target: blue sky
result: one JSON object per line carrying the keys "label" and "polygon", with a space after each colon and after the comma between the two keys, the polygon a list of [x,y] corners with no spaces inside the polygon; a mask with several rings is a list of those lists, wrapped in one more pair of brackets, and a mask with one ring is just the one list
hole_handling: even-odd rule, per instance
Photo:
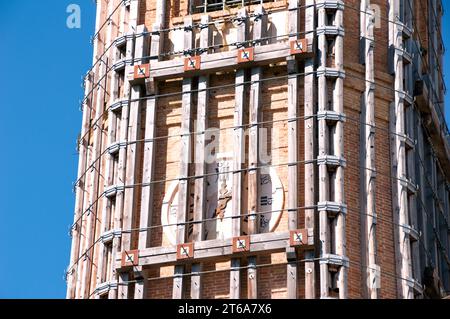
{"label": "blue sky", "polygon": [[[77,169],[76,140],[81,126],[81,115],[78,105],[83,93],[81,85],[82,76],[88,69],[92,61],[92,48],[89,41],[94,30],[95,4],[94,0],[50,1],[23,0],[19,1],[0,1],[0,38],[2,42],[0,53],[1,68],[0,85],[1,106],[0,125],[0,167],[2,171],[0,178],[0,298],[65,298],[64,272],[69,261],[70,240],[67,233],[73,218],[74,197],[71,185],[76,178]],[[67,29],[66,24],[66,7],[71,3],[80,4],[82,11],[82,29]],[[450,59],[450,22],[448,18],[444,20],[443,32]],[[443,1],[445,7],[450,15],[450,3]],[[450,75],[450,67],[446,62],[445,73]],[[446,95],[446,105],[450,105],[450,95]],[[447,86],[450,92],[450,82]]]}
{"label": "blue sky", "polygon": [[[82,76],[92,64],[92,48],[89,41],[94,29],[95,11],[95,0],[50,1],[22,0],[18,1],[0,1],[0,37],[2,41],[0,53],[0,94],[1,98],[0,133],[2,143],[0,159],[2,170],[0,177],[0,298],[65,298],[64,271],[69,261],[70,240],[68,236],[68,228],[73,219],[74,196],[72,192],[72,185],[77,172],[76,139],[81,127],[81,114],[79,110],[79,102],[83,94],[81,84]],[[67,29],[66,24],[66,7],[71,3],[80,4],[82,11],[82,29]]]}

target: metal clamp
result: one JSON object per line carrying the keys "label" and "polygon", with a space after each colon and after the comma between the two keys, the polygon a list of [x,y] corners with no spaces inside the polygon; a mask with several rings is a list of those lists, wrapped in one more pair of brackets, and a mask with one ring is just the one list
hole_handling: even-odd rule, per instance
{"label": "metal clamp", "polygon": [[336,68],[326,67],[320,67],[317,71],[317,77],[326,76],[324,77],[336,78],[340,78],[344,79],[346,74],[344,70]]}
{"label": "metal clamp", "polygon": [[347,205],[345,204],[335,202],[327,201],[323,201],[325,202],[320,202],[317,204],[317,208],[319,212],[322,211],[327,211],[327,212],[339,214],[339,213],[346,214],[347,214]]}
{"label": "metal clamp", "polygon": [[119,191],[122,191],[126,188],[123,186],[111,186],[107,188],[106,188],[104,192],[104,196],[109,199],[110,199],[116,196]]}
{"label": "metal clamp", "polygon": [[404,279],[409,287],[413,289],[417,294],[422,294],[423,292],[423,287],[421,283],[417,280],[413,278],[409,277]]}
{"label": "metal clamp", "polygon": [[118,289],[118,283],[116,282],[106,282],[99,284],[96,288],[94,292],[96,296],[103,296],[110,292],[109,291]]}
{"label": "metal clamp", "polygon": [[395,48],[395,53],[403,58],[406,63],[408,64],[412,63],[412,57],[411,53],[410,53],[404,49],[399,48]]}
{"label": "metal clamp", "polygon": [[318,0],[316,3],[316,9],[324,8],[327,9],[344,10],[345,6],[344,2],[341,0]]}
{"label": "metal clamp", "polygon": [[414,31],[408,26],[405,23],[401,22],[397,22],[397,27],[400,33],[401,32],[402,34],[404,39],[408,39],[411,38]]}
{"label": "metal clamp", "polygon": [[332,122],[346,122],[346,116],[344,113],[340,113],[335,111],[330,110],[326,110],[324,111],[318,111],[317,115],[317,119],[320,120],[324,120]]}
{"label": "metal clamp", "polygon": [[319,27],[316,29],[316,33],[319,37],[321,35],[332,36],[345,36],[345,30],[343,27],[339,26],[322,26],[324,27]]}
{"label": "metal clamp", "polygon": [[405,233],[411,237],[414,241],[418,241],[422,235],[422,233],[418,230],[416,230],[413,226],[405,224],[401,224],[400,226],[401,226],[404,232]]}
{"label": "metal clamp", "polygon": [[412,195],[414,195],[418,192],[419,188],[419,186],[413,183],[413,181],[409,179],[405,176],[399,178],[400,185],[407,188],[408,192]]}
{"label": "metal clamp", "polygon": [[104,233],[100,236],[100,240],[104,245],[108,245],[109,244],[116,238],[121,238],[122,236],[122,230],[120,229],[116,230],[110,230]]}
{"label": "metal clamp", "polygon": [[113,112],[121,109],[125,106],[129,104],[129,103],[128,99],[124,100],[117,101],[111,104],[109,108]]}
{"label": "metal clamp", "polygon": [[324,155],[322,156],[318,156],[317,160],[317,164],[320,165],[326,165],[332,167],[346,167],[346,162],[345,158],[333,155]]}
{"label": "metal clamp", "polygon": [[409,105],[412,105],[413,103],[413,98],[408,92],[404,91],[399,91],[397,92],[401,101],[405,102]]}
{"label": "metal clamp", "polygon": [[108,155],[109,153],[111,156],[115,156],[123,146],[124,143],[118,142],[116,142],[112,144],[107,148]]}
{"label": "metal clamp", "polygon": [[349,268],[349,258],[345,256],[332,254],[324,254],[320,259],[319,263],[322,264],[326,264],[341,267]]}

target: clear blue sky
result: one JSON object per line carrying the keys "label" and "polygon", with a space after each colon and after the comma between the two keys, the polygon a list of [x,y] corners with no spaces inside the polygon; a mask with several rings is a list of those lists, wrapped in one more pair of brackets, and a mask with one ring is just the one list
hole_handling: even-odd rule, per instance
{"label": "clear blue sky", "polygon": [[[0,138],[1,142],[0,163],[2,170],[0,177],[0,298],[65,298],[64,270],[69,262],[70,241],[68,235],[69,226],[73,220],[74,197],[71,187],[77,173],[76,139],[81,127],[81,114],[79,110],[79,102],[83,94],[81,84],[82,76],[92,64],[92,48],[89,41],[94,29],[95,11],[95,0],[21,0],[17,1],[0,1],[0,59],[1,63],[0,70]],[[66,24],[66,7],[71,3],[80,4],[82,22],[81,29],[67,29]]]}
{"label": "clear blue sky", "polygon": [[[0,139],[1,143],[0,166],[2,173],[0,177],[0,298],[65,298],[64,272],[69,261],[70,240],[67,233],[73,218],[74,197],[71,185],[76,178],[77,167],[76,140],[81,124],[81,114],[79,110],[79,101],[82,97],[81,78],[92,62],[92,48],[89,43],[94,28],[95,4],[94,0],[54,0],[50,1],[23,0],[19,1],[0,1],[0,38],[2,42],[0,52],[1,69],[0,86]],[[66,24],[66,8],[71,2],[82,6],[82,29],[67,29]],[[448,18],[444,20],[443,34],[450,54],[450,22]],[[450,6],[446,0],[442,2],[450,15]],[[449,63],[445,63],[445,73],[450,75]],[[450,102],[447,95],[447,107]],[[450,92],[450,82],[447,86]]]}

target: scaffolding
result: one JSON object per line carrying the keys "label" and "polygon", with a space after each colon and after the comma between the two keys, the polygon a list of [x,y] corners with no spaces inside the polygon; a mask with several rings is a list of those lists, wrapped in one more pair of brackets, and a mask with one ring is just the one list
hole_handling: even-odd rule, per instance
{"label": "scaffolding", "polygon": [[[436,134],[430,134],[422,118],[422,106],[417,106],[412,98],[415,94],[414,71],[420,61],[410,58],[417,44],[411,36],[414,17],[412,1],[390,0],[389,16],[383,20],[389,25],[393,88],[376,82],[374,57],[374,13],[366,0],[357,8],[338,0],[294,1],[273,11],[266,8],[265,1],[193,1],[190,10],[203,13],[196,23],[191,16],[185,17],[183,25],[165,28],[166,1],[157,1],[156,21],[151,31],[138,23],[139,0],[121,1],[97,2],[97,24],[94,38],[94,62],[85,79],[85,98],[83,102],[83,128],[79,144],[80,160],[76,190],[75,220],[72,229],[72,253],[68,273],[68,298],[145,298],[150,283],[159,280],[173,280],[173,298],[201,298],[203,275],[229,271],[229,298],[240,298],[245,285],[247,298],[258,298],[258,275],[264,268],[285,267],[287,298],[299,298],[300,269],[304,270],[304,298],[349,298],[348,273],[351,266],[363,268],[364,297],[380,298],[379,276],[397,279],[399,298],[424,297],[422,270],[425,266],[438,267],[443,284],[449,284],[449,180],[443,168],[448,166],[449,159],[436,150]],[[233,125],[214,130],[233,131],[232,168],[210,174],[205,164],[208,124],[209,96],[211,91],[227,87],[234,89]],[[205,240],[206,223],[218,219],[208,217],[206,211],[207,177],[232,174],[232,194],[222,200],[231,200],[232,216],[222,216],[221,220],[230,220],[230,238]],[[345,78],[359,79],[345,71],[344,60],[345,37],[361,41],[365,75],[362,79],[361,117],[355,118],[344,113]],[[265,210],[260,201],[262,172],[277,167],[287,167],[287,206],[278,210]],[[278,122],[287,125],[287,162],[265,163],[260,156],[261,128]],[[178,192],[176,222],[163,225],[154,224],[154,185],[177,181]],[[264,121],[262,109],[262,84],[284,80],[287,88],[287,118]],[[180,144],[179,170],[176,178],[155,179],[159,141],[177,138]],[[170,96],[180,97],[181,124],[180,133],[157,136],[158,102]],[[379,266],[377,236],[378,220],[391,225],[396,235],[396,273],[385,271]],[[361,262],[347,257],[347,219],[350,213],[361,215],[363,250]],[[359,211],[347,205],[344,171],[349,167],[356,167],[360,172],[362,203]],[[376,90],[386,90],[393,98],[389,128],[384,130],[375,123]],[[376,134],[385,134],[391,141],[391,169],[383,171],[376,167]],[[360,160],[349,158],[344,143],[345,129],[349,124],[361,127]],[[392,185],[392,213],[377,210],[376,182],[385,177]],[[236,42],[221,44],[214,43],[212,31],[216,24],[230,22],[236,27]],[[284,213],[288,216],[287,230],[279,232],[260,232],[265,216]],[[289,28],[286,34],[267,34],[270,15],[285,10]],[[151,247],[153,232],[170,227],[175,229],[174,243],[169,246]],[[344,9],[359,12],[361,23],[360,33],[344,30]],[[166,35],[172,32],[182,33],[183,49],[164,52]],[[212,86],[210,76],[218,72],[234,72],[234,84]],[[160,93],[159,84],[174,78],[182,78],[180,92]],[[151,277],[148,267],[174,265],[174,275]],[[286,75],[268,77],[264,75],[264,67],[276,63],[287,68]],[[208,12],[234,8],[235,15],[213,21]],[[286,263],[266,263],[263,254],[285,253]],[[230,267],[218,270],[206,269],[207,263],[215,260],[229,260]],[[299,113],[301,82],[304,87],[303,115]],[[299,205],[299,182],[304,185],[303,205]],[[437,136],[449,135],[445,125],[440,125]],[[435,99],[428,106],[440,112]],[[305,130],[300,144],[300,123]],[[438,92],[430,81],[429,85],[434,95]],[[249,13],[246,6],[254,4],[254,11]],[[304,173],[302,181],[298,173],[301,165]],[[243,230],[243,219],[249,225]],[[245,130],[249,132],[246,146]],[[247,197],[242,195],[247,185]],[[246,271],[246,283],[241,281]]]}

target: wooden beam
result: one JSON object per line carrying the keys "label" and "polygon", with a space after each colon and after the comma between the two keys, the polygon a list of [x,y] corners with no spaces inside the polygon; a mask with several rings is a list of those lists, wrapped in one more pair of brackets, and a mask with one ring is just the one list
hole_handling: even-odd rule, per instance
{"label": "wooden beam", "polygon": [[[109,63],[107,54],[102,57],[103,60],[99,67],[99,76],[103,78],[104,83],[99,83],[96,94],[95,113],[94,122],[98,124],[93,127],[94,140],[93,144],[92,159],[94,162],[91,169],[92,172],[91,177],[89,195],[89,206],[92,210],[88,213],[85,237],[86,244],[85,249],[87,250],[83,262],[82,281],[81,285],[80,298],[85,299],[90,298],[91,282],[94,259],[94,247],[92,247],[95,235],[98,216],[98,212],[101,211],[101,202],[96,202],[99,195],[99,190],[100,174],[97,173],[101,171],[101,162],[99,159],[102,149],[103,135],[103,125],[100,120],[104,112],[105,106],[106,86],[108,77],[106,75]],[[105,33],[104,49],[108,47],[111,42],[113,23],[109,23]],[[109,2],[107,12],[108,16],[112,14],[114,9],[114,4]]]}
{"label": "wooden beam", "polygon": [[201,299],[202,293],[202,280],[200,272],[202,271],[203,267],[204,266],[200,263],[196,263],[192,265],[192,267],[191,271],[193,275],[191,277],[191,298],[194,299]]}
{"label": "wooden beam", "polygon": [[[69,299],[75,298],[77,269],[76,264],[79,257],[81,234],[80,230],[81,226],[81,217],[84,210],[84,205],[83,205],[86,188],[86,176],[78,182],[76,186],[75,212],[74,219],[74,225],[71,230],[72,242],[71,249],[70,266],[67,279],[67,293],[66,297]],[[86,169],[88,141],[84,138],[79,141],[79,150],[78,177],[79,178],[83,175]],[[87,97],[83,106],[83,115],[81,135],[79,136],[86,136],[89,129],[90,117],[90,109],[92,106],[92,98]],[[86,77],[84,81],[85,85],[85,94],[91,91],[93,74],[90,72]]]}
{"label": "wooden beam", "polygon": [[[125,183],[127,147],[121,147],[119,151],[116,167],[117,181],[123,185],[124,187]],[[116,205],[114,214],[113,229],[122,229],[123,210],[124,190],[118,190],[116,197]],[[118,115],[120,124],[119,141],[126,141],[128,136],[128,127],[129,103],[125,103],[122,108],[120,115]],[[121,237],[116,236],[113,240],[112,249],[113,261],[116,256],[121,250]],[[126,59],[132,59],[134,48],[134,38],[128,37],[126,45]],[[118,98],[122,98],[125,100],[129,99],[130,89],[129,81],[124,82],[123,96]],[[118,298],[118,289],[112,289],[109,294],[109,299],[114,299]],[[115,280],[117,283],[118,277],[113,266],[111,270],[112,277],[111,281]]]}
{"label": "wooden beam", "polygon": [[[407,174],[406,161],[406,154],[405,143],[401,140],[405,133],[405,108],[404,101],[400,93],[404,91],[404,68],[403,57],[396,52],[393,53],[395,78],[394,84],[395,92],[394,112],[395,120],[395,131],[396,135],[394,144],[396,159],[395,175],[397,179],[396,186],[396,198],[397,202],[393,202],[394,214],[399,214],[397,231],[398,235],[398,246],[397,255],[400,263],[398,271],[399,277],[407,279],[412,277],[411,255],[410,242],[409,236],[405,230],[404,226],[409,225],[407,187],[400,181],[406,178]],[[390,22],[389,25],[391,35],[390,44],[395,48],[403,49],[403,43],[402,32],[400,32],[398,24]],[[401,280],[400,284],[399,297],[405,299],[414,299],[413,289],[406,280]],[[400,9],[400,5],[398,1],[389,0],[389,16],[395,17],[399,16]]]}
{"label": "wooden beam", "polygon": [[[335,253],[345,258],[346,254],[346,215],[341,213],[336,216],[334,225],[335,239]],[[344,174],[345,168],[342,164],[336,168],[334,198],[337,203],[345,205],[346,201],[345,196],[345,179]],[[344,114],[344,78],[338,77],[335,83],[335,89],[333,93],[333,99],[334,103],[333,108],[336,113]],[[336,124],[335,133],[333,137],[334,149],[334,154],[341,158],[345,158],[344,145],[344,122],[339,120]],[[348,270],[346,265],[338,268],[338,277],[339,299],[348,299]],[[335,42],[335,66],[339,71],[344,71],[344,39],[343,35],[337,35]],[[343,8],[338,8],[336,12],[335,20],[338,27],[344,27],[343,16]]]}
{"label": "wooden beam", "polygon": [[[104,243],[100,243],[99,245],[97,277],[96,285],[99,286],[104,283],[109,281],[112,278],[107,278],[107,274],[108,272],[107,267],[109,255],[109,250]],[[101,235],[111,230],[111,226],[113,218],[113,210],[112,199],[106,198],[103,201],[101,224]],[[110,109],[108,112],[108,124],[107,143],[106,148],[116,142],[117,126],[117,114]],[[114,184],[114,163],[115,159],[111,156],[106,157],[106,165],[104,175],[105,176],[104,183],[104,189]],[[118,89],[119,75],[115,71],[110,75],[109,98],[109,105],[112,105],[118,97]],[[120,53],[116,46],[111,49],[112,64],[120,58]]]}
{"label": "wooden beam", "polygon": [[[285,251],[290,245],[290,233],[287,231],[285,232],[265,233],[252,235],[250,241],[250,252],[242,255],[243,256],[267,254],[273,252],[278,252]],[[232,249],[232,238],[227,239],[220,239],[208,240],[194,243],[194,254],[193,259],[199,262],[203,262],[215,260],[223,258],[235,256]],[[164,266],[173,265],[179,263],[177,259],[177,249],[176,245],[164,247],[153,247],[140,251],[138,255],[138,260],[136,264],[139,267]],[[118,255],[114,263],[115,269],[121,269],[121,256]],[[308,236],[308,245],[313,245],[314,241],[313,236]],[[308,234],[312,234],[312,230],[308,230]]]}
{"label": "wooden beam", "polygon": [[166,12],[166,5],[167,1],[163,0],[157,0],[156,3],[156,24],[160,29],[164,28],[165,24]]}
{"label": "wooden beam", "polygon": [[[196,129],[195,162],[195,176],[202,176],[206,174],[207,170],[205,157],[206,147],[206,132],[208,125],[208,108],[209,92],[207,89],[209,86],[209,75],[201,75],[198,84],[197,125]],[[207,187],[206,178],[200,178],[195,180],[194,214],[194,221],[200,221],[206,218],[206,199]],[[201,23],[207,26],[201,30],[200,39],[200,47],[209,47],[212,33],[210,26],[210,15],[204,15],[201,19]],[[191,299],[201,299],[201,275],[198,274],[191,277]],[[204,240],[204,222],[193,224],[193,242]],[[194,263],[192,266],[196,273],[200,273],[203,265]]]}
{"label": "wooden beam", "polygon": [[[417,142],[417,120],[416,107],[413,102],[413,105],[405,105],[405,129],[406,139]],[[418,282],[422,282],[422,276],[423,270],[421,267],[420,254],[421,244],[420,240],[410,240],[411,248],[412,274],[412,278]],[[416,161],[417,150],[414,144],[405,148],[406,156],[406,161],[408,176],[408,180],[417,185],[416,167],[418,163]],[[413,192],[408,194],[409,223],[414,230],[419,231],[418,214],[417,192]],[[414,95],[416,80],[414,77],[414,69],[417,67],[412,63],[404,65],[404,76],[405,90],[409,95]],[[413,46],[412,39],[404,39],[404,49],[410,52]],[[412,14],[412,12],[405,17],[405,24],[408,24],[408,20]],[[412,6],[412,0],[407,5]],[[405,142],[405,146],[410,143]]]}
{"label": "wooden beam", "polygon": [[[81,202],[78,203],[79,213],[78,223],[76,224],[77,229],[74,233],[76,239],[75,248],[77,254],[73,256],[76,264],[72,265],[74,272],[71,279],[69,277],[68,293],[74,298],[81,299],[81,294],[83,275],[83,270],[84,264],[83,259],[87,247],[86,236],[87,229],[86,224],[89,217],[85,212],[89,204],[91,184],[89,183],[92,181],[90,169],[86,171],[86,167],[90,167],[89,161],[92,160],[92,149],[90,145],[91,132],[90,121],[95,119],[95,100],[97,95],[95,91],[88,90],[92,97],[86,99],[83,112],[88,112],[88,117],[89,121],[86,125],[86,130],[85,135],[81,135],[83,138],[82,143],[85,143],[85,148],[80,149],[81,152],[86,151],[83,173],[85,177],[80,180],[84,194],[77,199]],[[101,77],[100,72],[100,66],[97,62],[102,53],[99,48],[101,33],[95,38],[94,45],[93,70],[90,86],[93,87],[92,83],[97,83]],[[100,27],[101,17],[106,9],[101,3],[97,3],[96,30],[98,32]]]}
{"label": "wooden beam", "polygon": [[[259,229],[258,224],[259,219],[257,214],[260,210],[259,209],[258,189],[260,172],[258,168],[259,166],[259,124],[261,116],[261,91],[262,67],[251,68],[251,79],[252,83],[250,88],[249,113],[249,148],[248,152],[249,162],[248,185],[248,202],[249,212],[248,233],[253,234],[258,233]],[[255,19],[253,31],[253,38],[258,39],[265,36],[267,25],[266,15]],[[255,11],[255,15],[264,14],[264,8],[259,5]]]}
{"label": "wooden beam", "polygon": [[[329,213],[325,210],[319,212],[319,229],[320,233],[319,237],[320,241],[320,255],[322,256],[330,253],[331,249],[330,244],[330,232],[328,214]],[[321,164],[319,167],[319,202],[325,202],[329,200],[329,178],[328,169],[326,164]],[[319,156],[324,156],[329,154],[329,131],[325,119],[321,119],[319,122],[319,135],[318,139],[319,149]],[[323,111],[327,110],[328,98],[327,79],[324,73],[318,80],[318,105],[319,111]],[[320,284],[321,298],[329,298],[330,276],[327,264],[323,262],[320,266]],[[325,34],[320,34],[318,37],[318,47],[320,67],[325,67],[327,62],[327,42]],[[327,19],[325,8],[321,7],[318,11],[318,27],[325,27]]]}
{"label": "wooden beam", "polygon": [[[289,230],[293,230],[298,229],[298,209],[299,205],[298,200],[298,143],[298,91],[299,83],[298,70],[299,72],[298,64],[294,56],[287,58],[288,78],[288,160],[289,164],[288,169],[288,226]],[[287,290],[289,299],[297,299],[297,273],[298,264],[296,262],[287,264]],[[296,34],[290,37],[290,40],[297,40],[297,35],[299,31],[299,17],[298,0],[294,1],[289,1],[289,34]],[[289,252],[296,255],[296,251]]]}
{"label": "wooden beam", "polygon": [[[140,139],[141,123],[141,103],[139,99],[143,94],[141,85],[133,85],[131,89],[131,100],[129,113],[128,132],[128,140],[135,141]],[[135,226],[136,212],[136,199],[137,191],[134,187],[125,189],[124,213],[123,220],[123,229],[128,230]],[[140,146],[136,143],[128,145],[126,173],[126,185],[134,185],[137,181],[138,157],[137,153]],[[139,60],[145,53],[145,42],[144,37],[137,37],[135,47],[135,57],[134,55],[135,64],[141,64]],[[129,231],[122,235],[122,250],[127,251],[132,249],[132,235]],[[145,26],[139,26],[137,30],[138,33],[147,31],[146,30]]]}
{"label": "wooden beam", "polygon": [[[143,94],[143,88],[139,85],[133,85],[131,88],[129,112],[128,118],[127,135],[128,140],[135,141],[141,139],[141,103],[140,98]],[[122,221],[122,230],[129,230],[137,227],[137,202],[138,190],[134,187],[124,189],[124,195]],[[139,159],[138,152],[141,145],[135,143],[127,146],[125,176],[125,185],[135,185],[138,181]],[[145,37],[136,37],[135,41],[134,56],[134,64],[142,64],[141,58],[146,55],[147,46]],[[123,251],[128,251],[134,248],[132,243],[133,237],[137,234],[130,232],[124,232],[122,235],[121,246]],[[130,298],[129,294],[130,290],[127,283],[127,279],[129,279],[129,274],[124,273],[120,275],[125,284],[119,285],[119,296],[122,300]],[[146,32],[145,26],[141,25],[137,27],[137,33]]]}
{"label": "wooden beam", "polygon": [[[138,1],[134,0],[130,4],[129,20],[126,23],[126,13],[123,17],[123,31],[128,35],[126,47],[126,60],[133,59],[135,50],[135,38],[131,35],[135,34],[137,26],[137,11]],[[118,274],[113,266],[112,272],[118,285],[118,289],[111,290],[109,294],[109,299],[128,299],[128,287],[127,283],[129,279],[129,275],[127,272]],[[125,190],[119,190],[116,196],[116,209],[114,217],[114,229],[124,229],[124,213]],[[119,151],[117,167],[117,180],[124,186],[126,185],[127,169],[127,159],[128,147],[122,147]],[[129,129],[130,103],[126,103],[122,108],[120,117],[120,124],[119,141],[128,141]],[[113,261],[119,252],[121,252],[122,238],[116,237],[113,240]],[[124,86],[124,99],[129,99],[131,94],[130,89],[130,83],[125,77]],[[132,67],[128,65],[125,70],[125,74],[130,74]]]}
{"label": "wooden beam", "polygon": [[[314,58],[312,57],[305,60],[304,95],[304,149],[305,163],[304,167],[305,171],[305,207],[314,207],[316,203],[315,186],[315,165],[314,161],[315,157],[316,140],[315,136],[316,124],[314,119],[315,109],[315,89]],[[315,299],[315,265],[314,261],[305,261],[305,299]],[[309,32],[313,31],[315,27],[315,13],[314,0],[305,0],[305,32]],[[315,208],[307,208],[305,211],[305,227],[312,229],[314,234],[315,222]],[[315,256],[314,250],[305,250],[305,259],[313,260]],[[308,33],[306,37],[311,44],[314,45],[314,34]]]}
{"label": "wooden beam", "polygon": [[[418,186],[419,186],[420,194],[419,193],[420,199],[419,199],[423,204],[427,203],[426,194],[425,189],[426,191],[426,184],[425,177],[426,173],[425,166],[425,162],[424,165],[419,165],[419,177],[420,175]],[[423,130],[424,130],[423,126],[420,123],[417,127],[417,147],[418,155],[421,159],[425,159],[425,143],[424,134]],[[428,217],[426,211],[426,207],[420,206],[422,220],[418,221],[423,225],[428,225],[431,221],[428,220]],[[422,238],[429,238],[428,227],[423,227],[421,231],[422,231]],[[429,251],[429,240],[423,240],[423,247],[425,251]],[[422,266],[426,265],[425,260]]]}
{"label": "wooden beam", "polygon": [[[148,184],[153,181],[155,166],[156,142],[152,140],[156,137],[156,117],[157,99],[149,99],[146,101],[145,140],[147,141],[144,146],[144,152],[143,175],[142,184]],[[151,246],[151,230],[153,214],[153,195],[154,187],[144,187],[142,190],[141,201],[140,224],[139,240],[138,249],[141,250]],[[144,276],[144,280],[136,284],[136,288],[135,299],[145,299],[145,295],[137,294],[140,291],[145,292],[148,281],[146,279],[145,270],[142,275]],[[156,96],[157,91],[153,92]],[[145,287],[138,287],[142,285]]]}
{"label": "wooden beam", "polygon": [[[190,165],[192,161],[192,108],[193,104],[191,91],[193,86],[193,78],[183,78],[182,113],[181,133],[184,134],[181,138],[180,161],[180,178],[178,196],[177,224],[176,239],[177,244],[183,244],[186,240],[186,228],[185,223],[187,219],[189,209],[190,187],[190,182],[188,178]],[[183,276],[185,265],[175,265],[175,273],[181,275],[174,278],[173,289],[173,299],[182,299],[184,291],[184,280]],[[184,44],[184,49],[192,49],[193,45],[193,33],[191,27],[193,23],[191,17],[186,17],[184,22],[186,27],[185,31]]]}
{"label": "wooden beam", "polygon": [[[147,141],[144,145],[143,177],[142,184],[148,184],[153,181],[155,168],[156,142],[152,140],[156,137],[156,126],[157,98],[146,100],[145,141]],[[141,250],[151,246],[151,229],[153,214],[153,205],[154,187],[144,187],[142,190],[141,201],[140,224],[140,229],[147,229],[139,233],[139,241],[138,248]],[[148,283],[147,272],[142,270],[141,275],[143,280],[137,282],[135,289],[135,299],[146,299],[146,294]],[[156,33],[152,35],[150,47],[150,55],[159,57],[161,52],[163,37]],[[158,95],[158,85],[153,77],[146,81],[146,90],[147,95]],[[153,31],[159,31],[161,27],[160,23],[153,26]]]}
{"label": "wooden beam", "polygon": [[[244,113],[246,97],[245,80],[246,71],[243,68],[236,70],[236,77],[234,123],[235,128],[234,132],[233,155],[233,171],[232,204],[232,212],[233,216],[241,216],[243,213],[242,207],[243,175],[241,171],[245,162],[245,151],[244,130],[243,126],[244,122]],[[239,299],[241,295],[240,267],[241,263],[240,258],[231,258],[231,265],[232,269],[230,273],[230,299]],[[237,17],[241,19],[237,27],[237,42],[243,42],[247,40],[248,28],[248,15],[246,9],[244,7],[237,12]],[[232,237],[238,237],[241,235],[241,218],[232,218]]]}
{"label": "wooden beam", "polygon": [[255,256],[251,256],[249,257],[248,258],[248,270],[247,274],[248,278],[247,277],[248,293],[248,299],[258,299],[258,288],[257,290],[258,284],[257,286],[258,281],[257,262],[257,257]]}
{"label": "wooden beam", "polygon": [[[390,134],[390,146],[391,168],[391,175],[395,178],[397,175],[397,165],[398,159],[396,145],[396,138],[395,134]],[[395,225],[399,225],[398,206],[397,179],[392,178],[391,185],[392,190],[391,193],[392,203],[393,217],[393,221]],[[401,270],[401,261],[399,245],[399,232],[397,227],[394,232],[394,236],[395,262],[395,267],[397,276],[401,275],[400,268]],[[389,122],[389,132],[395,132],[396,123],[395,110],[395,103],[391,102],[389,108],[390,113]],[[400,299],[401,291],[401,280],[396,280],[397,290],[397,295]]]}
{"label": "wooden beam", "polygon": [[[196,71],[193,71],[193,75],[197,75],[216,72],[232,71],[236,69],[236,62],[238,49],[228,51],[208,54],[202,58],[200,69]],[[254,61],[245,63],[245,66],[262,66],[277,62],[285,61],[287,57],[291,56],[290,45],[289,43],[273,43],[254,47]],[[176,58],[172,60],[156,62],[150,62],[153,77],[161,80],[172,78],[179,76],[183,76],[184,70],[184,58]],[[298,58],[306,58],[308,55],[302,55]]]}
{"label": "wooden beam", "polygon": [[[260,165],[260,145],[259,133],[260,129],[259,124],[261,117],[261,82],[263,72],[261,67],[251,68],[251,79],[252,83],[250,88],[249,113],[249,148],[248,153],[249,161],[248,184],[248,205],[249,209],[248,234],[255,234],[259,232],[259,217],[258,213],[260,212],[259,197],[260,171],[258,168]],[[267,17],[263,6],[259,5],[254,12],[255,16],[253,28],[253,39],[256,40],[266,37],[267,27]],[[256,270],[257,259],[249,256],[248,261],[249,265],[247,282],[248,296],[249,299],[256,299],[258,295],[257,286],[257,268]],[[258,42],[258,45],[263,45],[264,43]]]}

